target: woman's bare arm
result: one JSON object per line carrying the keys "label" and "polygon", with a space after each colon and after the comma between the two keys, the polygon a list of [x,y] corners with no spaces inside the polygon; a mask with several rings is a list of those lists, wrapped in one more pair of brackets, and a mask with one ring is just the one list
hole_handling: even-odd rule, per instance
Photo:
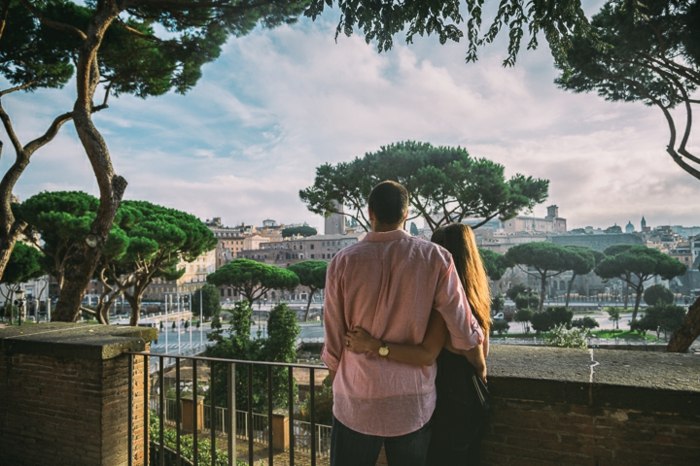
{"label": "woman's bare arm", "polygon": [[[447,334],[446,326],[440,314],[432,311],[423,342],[416,345],[400,344],[388,342],[384,342],[389,349],[388,359],[398,362],[420,366],[425,366],[433,364],[444,345]],[[346,333],[346,349],[358,353],[367,352],[377,354],[383,343],[378,339],[374,338],[365,330],[360,327],[356,327]]]}

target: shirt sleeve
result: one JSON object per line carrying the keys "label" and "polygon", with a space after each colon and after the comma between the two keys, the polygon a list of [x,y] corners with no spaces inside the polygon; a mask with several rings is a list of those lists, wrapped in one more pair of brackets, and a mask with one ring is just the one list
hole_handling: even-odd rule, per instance
{"label": "shirt sleeve", "polygon": [[324,343],[321,355],[321,359],[331,371],[337,371],[343,349],[343,342],[346,331],[344,315],[342,289],[338,275],[336,261],[331,261],[327,269],[326,284],[324,291],[324,308],[323,312],[324,320]]}
{"label": "shirt sleeve", "polygon": [[443,274],[438,285],[434,302],[434,307],[442,316],[446,324],[452,345],[458,350],[468,350],[483,343],[484,337],[483,332],[472,312],[453,263],[450,257],[449,265]]}

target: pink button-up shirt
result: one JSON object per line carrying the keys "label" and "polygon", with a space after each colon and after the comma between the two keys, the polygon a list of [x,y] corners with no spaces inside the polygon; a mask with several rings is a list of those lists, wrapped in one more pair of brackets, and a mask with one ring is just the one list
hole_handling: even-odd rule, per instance
{"label": "pink button-up shirt", "polygon": [[398,436],[416,431],[429,421],[435,406],[435,365],[422,367],[399,363],[374,355],[352,353],[344,349],[344,336],[347,330],[357,326],[363,327],[376,338],[396,343],[417,344],[422,343],[432,308],[440,312],[447,326],[453,346],[459,349],[469,349],[483,342],[483,334],[471,312],[449,252],[443,248],[425,240],[412,237],[402,229],[388,232],[369,232],[363,240],[340,251],[328,266],[325,291],[324,314],[325,341],[321,357],[329,369],[336,371],[333,387],[333,413],[338,420],[352,429],[365,434],[383,436]]}

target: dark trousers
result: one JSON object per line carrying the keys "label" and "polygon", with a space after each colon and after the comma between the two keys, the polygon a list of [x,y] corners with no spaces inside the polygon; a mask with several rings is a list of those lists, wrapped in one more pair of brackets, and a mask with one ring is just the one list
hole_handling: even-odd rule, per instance
{"label": "dark trousers", "polygon": [[340,422],[334,416],[333,421],[331,443],[331,466],[375,466],[383,444],[389,466],[425,466],[431,431],[429,423],[417,431],[402,436],[392,437],[385,437],[362,434],[351,429]]}

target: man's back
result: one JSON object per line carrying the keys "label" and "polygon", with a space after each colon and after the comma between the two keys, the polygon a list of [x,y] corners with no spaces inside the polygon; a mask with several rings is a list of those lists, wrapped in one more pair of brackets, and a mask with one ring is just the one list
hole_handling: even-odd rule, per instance
{"label": "man's back", "polygon": [[324,311],[326,335],[322,358],[331,370],[337,371],[334,383],[334,414],[340,422],[361,433],[388,437],[402,435],[418,430],[430,419],[435,403],[435,366],[420,367],[397,363],[374,355],[358,354],[342,350],[346,330],[360,326],[377,338],[398,343],[417,344],[423,341],[431,310],[436,309],[442,313],[449,328],[458,332],[469,328],[465,298],[449,252],[427,241],[411,237],[401,229],[382,233],[371,232],[359,243],[341,251],[329,265],[325,293]]}

